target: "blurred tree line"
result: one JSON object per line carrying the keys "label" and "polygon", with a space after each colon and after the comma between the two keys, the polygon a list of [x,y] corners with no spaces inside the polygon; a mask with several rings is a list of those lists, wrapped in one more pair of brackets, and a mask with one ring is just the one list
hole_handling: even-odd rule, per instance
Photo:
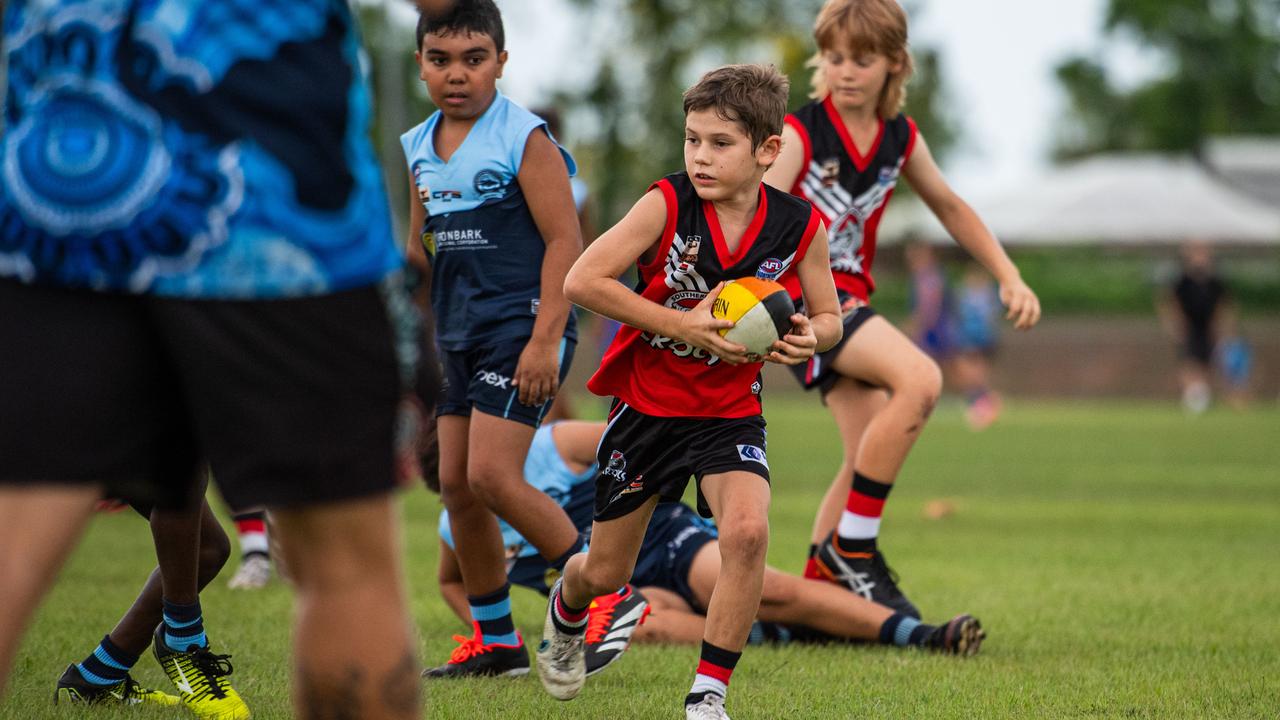
{"label": "blurred tree line", "polygon": [[[596,70],[584,87],[563,89],[548,101],[568,121],[562,132],[573,150],[592,195],[597,223],[603,230],[620,218],[654,180],[683,168],[683,118],[681,101],[682,91],[708,69],[730,62],[772,62],[791,79],[790,108],[807,102],[810,72],[804,65],[815,51],[810,30],[822,0],[567,0],[579,15],[571,20],[583,26],[584,46],[574,57],[596,62]],[[374,140],[386,168],[393,209],[403,227],[408,199],[407,176],[397,137],[433,111],[413,61],[414,32],[390,1],[357,0],[376,99]],[[944,158],[960,135],[960,125],[948,106],[937,50],[913,46],[918,71],[909,88],[907,112],[914,116],[935,155]],[[905,6],[913,17],[924,10],[924,3],[908,1]],[[593,54],[590,39],[597,38],[600,45]],[[525,30],[508,26],[508,36]]]}
{"label": "blurred tree line", "polygon": [[1056,73],[1069,98],[1070,112],[1057,140],[1056,157],[1063,159],[1116,150],[1198,151],[1209,136],[1228,134],[1280,134],[1280,3],[1275,0],[1109,0],[1104,27],[1108,41],[1131,42],[1161,55],[1168,72],[1130,89],[1118,88],[1114,70],[1092,55],[1079,55],[1060,64]]}

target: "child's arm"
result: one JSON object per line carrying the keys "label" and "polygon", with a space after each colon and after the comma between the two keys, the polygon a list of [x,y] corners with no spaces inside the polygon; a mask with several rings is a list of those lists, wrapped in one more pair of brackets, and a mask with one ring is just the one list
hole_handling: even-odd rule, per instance
{"label": "child's arm", "polygon": [[624,218],[590,245],[570,270],[564,284],[565,294],[572,302],[594,312],[653,334],[684,340],[733,364],[746,362],[745,347],[725,340],[717,331],[734,326],[731,321],[715,319],[711,314],[711,308],[723,285],[718,285],[692,310],[684,312],[662,306],[638,295],[617,280],[623,273],[661,239],[667,219],[666,202],[660,190],[653,189],[640,199]]}
{"label": "child's arm", "polygon": [[803,170],[804,156],[804,150],[801,137],[790,123],[784,125],[782,133],[782,144],[781,151],[776,161],[766,172],[763,178],[764,182],[789,194]]}
{"label": "child's arm", "polygon": [[472,621],[468,601],[456,555],[450,547],[443,540],[439,542],[440,549],[440,555],[437,578],[441,596],[449,607],[464,623],[469,625]]}
{"label": "child's arm", "polygon": [[792,316],[794,326],[792,332],[777,342],[767,359],[777,363],[795,365],[805,362],[817,352],[823,352],[834,346],[842,338],[843,326],[838,299],[830,269],[827,234],[823,226],[819,223],[816,232],[804,257],[796,268],[808,316],[798,313]]}
{"label": "child's arm", "polygon": [[905,177],[953,238],[994,276],[999,284],[1001,301],[1008,308],[1007,319],[1011,319],[1017,329],[1025,330],[1035,325],[1040,317],[1040,306],[1038,298],[1022,279],[1018,270],[994,236],[970,206],[949,187],[933,159],[922,136],[918,135],[915,148],[903,171]]}
{"label": "child's arm", "polygon": [[571,309],[563,291],[565,276],[582,250],[582,240],[565,161],[558,148],[544,131],[536,130],[529,135],[517,179],[537,228],[546,246],[541,268],[540,303],[532,334],[518,362],[513,383],[518,389],[520,403],[538,406],[555,395],[559,385],[559,348]]}

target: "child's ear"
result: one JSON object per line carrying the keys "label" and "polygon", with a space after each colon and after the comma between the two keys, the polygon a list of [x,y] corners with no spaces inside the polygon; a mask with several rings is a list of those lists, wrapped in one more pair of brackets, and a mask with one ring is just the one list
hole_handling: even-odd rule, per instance
{"label": "child's ear", "polygon": [[508,52],[504,50],[497,54],[497,69],[496,78],[501,78],[503,74],[503,69],[508,59]]}
{"label": "child's ear", "polygon": [[774,134],[765,139],[758,147],[756,151],[756,155],[758,164],[767,168],[772,166],[777,160],[780,154],[782,145],[782,139],[780,135]]}
{"label": "child's ear", "polygon": [[901,73],[905,66],[906,59],[904,55],[900,53],[890,58],[890,63],[888,68],[889,74],[895,76]]}
{"label": "child's ear", "polygon": [[426,69],[424,63],[424,58],[420,49],[414,53],[415,60],[419,71],[419,76],[421,80],[425,81],[427,80],[426,73]]}

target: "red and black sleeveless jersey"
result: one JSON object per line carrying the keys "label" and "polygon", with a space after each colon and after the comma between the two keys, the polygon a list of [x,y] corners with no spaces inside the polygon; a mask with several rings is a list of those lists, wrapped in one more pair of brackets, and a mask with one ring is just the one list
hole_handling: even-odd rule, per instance
{"label": "red and black sleeveless jersey", "polygon": [[[712,202],[700,200],[686,172],[670,175],[651,186],[663,192],[668,217],[653,261],[639,264],[638,293],[652,302],[684,311],[694,308],[719,282],[751,276],[783,281],[794,274],[820,225],[822,219],[807,202],[762,183],[757,211],[734,253],[728,249]],[[616,396],[643,414],[668,417],[747,417],[761,413],[759,362],[733,366],[681,340],[651,334],[629,326],[621,327],[587,386],[595,395]]]}
{"label": "red and black sleeveless jersey", "polygon": [[[871,272],[876,249],[876,233],[884,211],[916,142],[917,130],[913,119],[901,114],[881,124],[879,133],[867,155],[859,153],[829,96],[825,100],[811,102],[786,117],[786,122],[799,133],[804,149],[804,160],[800,174],[791,192],[810,201],[822,215],[827,228],[831,267],[837,289],[851,294],[866,302],[875,287]],[[799,285],[793,281],[786,285],[793,298],[799,298]]]}

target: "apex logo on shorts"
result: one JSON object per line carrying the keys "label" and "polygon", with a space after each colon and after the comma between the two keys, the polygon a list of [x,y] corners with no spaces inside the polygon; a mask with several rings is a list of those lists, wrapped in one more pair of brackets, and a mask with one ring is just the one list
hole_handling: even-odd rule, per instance
{"label": "apex logo on shorts", "polygon": [[630,483],[622,490],[618,493],[618,497],[628,494],[638,492],[644,489],[643,475],[636,475],[636,479]]}
{"label": "apex logo on shorts", "polygon": [[476,373],[475,378],[480,381],[500,389],[510,389],[511,378],[492,371],[481,370]]}
{"label": "apex logo on shorts", "polygon": [[741,460],[746,461],[756,462],[768,469],[768,463],[764,450],[756,446],[740,444],[736,446]]}
{"label": "apex logo on shorts", "polygon": [[626,464],[626,460],[623,452],[619,450],[613,450],[606,466],[602,471],[602,474],[624,482],[626,481],[626,475],[625,470]]}

